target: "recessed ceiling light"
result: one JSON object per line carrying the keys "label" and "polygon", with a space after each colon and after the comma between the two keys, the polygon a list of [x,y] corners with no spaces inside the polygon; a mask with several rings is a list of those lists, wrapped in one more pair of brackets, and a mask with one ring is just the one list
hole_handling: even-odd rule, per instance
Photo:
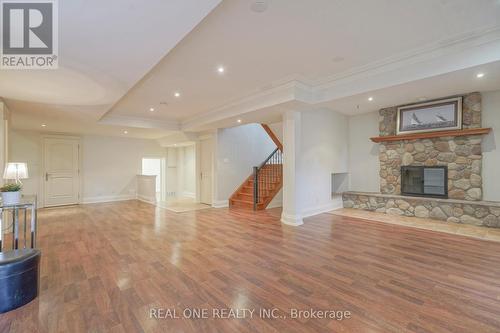
{"label": "recessed ceiling light", "polygon": [[237,122],[240,123],[243,121],[240,119],[238,119]]}
{"label": "recessed ceiling light", "polygon": [[154,112],[156,110],[154,108],[150,108],[149,110],[150,112]]}
{"label": "recessed ceiling light", "polygon": [[477,75],[476,73],[476,78],[480,78],[484,77],[485,74],[483,73],[478,73]]}
{"label": "recessed ceiling light", "polygon": [[368,100],[369,101],[373,101],[373,97],[369,97]]}
{"label": "recessed ceiling light", "polygon": [[46,127],[47,125],[46,124],[42,124],[41,127]]}
{"label": "recessed ceiling light", "polygon": [[176,92],[175,91],[174,96],[178,98],[179,96],[180,98],[180,92]]}
{"label": "recessed ceiling light", "polygon": [[128,131],[126,130],[122,132],[125,134],[128,134]]}
{"label": "recessed ceiling light", "polygon": [[219,66],[217,69],[217,71],[219,74],[223,74],[225,72],[225,68],[223,66]]}

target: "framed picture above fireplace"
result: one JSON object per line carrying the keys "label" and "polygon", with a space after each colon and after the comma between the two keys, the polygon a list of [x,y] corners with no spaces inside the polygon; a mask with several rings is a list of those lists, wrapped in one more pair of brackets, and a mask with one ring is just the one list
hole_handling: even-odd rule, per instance
{"label": "framed picture above fireplace", "polygon": [[462,129],[462,97],[455,97],[446,99],[417,104],[398,107],[397,118],[397,135],[404,134],[435,131],[454,130]]}

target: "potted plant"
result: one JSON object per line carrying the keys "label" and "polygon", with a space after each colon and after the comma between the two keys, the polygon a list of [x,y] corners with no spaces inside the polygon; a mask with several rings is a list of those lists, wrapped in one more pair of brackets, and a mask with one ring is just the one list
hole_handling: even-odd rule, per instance
{"label": "potted plant", "polygon": [[17,183],[13,183],[9,184],[6,184],[2,187],[0,189],[1,194],[3,203],[5,205],[10,205],[15,204],[20,202],[21,194],[20,190],[21,192],[22,185]]}

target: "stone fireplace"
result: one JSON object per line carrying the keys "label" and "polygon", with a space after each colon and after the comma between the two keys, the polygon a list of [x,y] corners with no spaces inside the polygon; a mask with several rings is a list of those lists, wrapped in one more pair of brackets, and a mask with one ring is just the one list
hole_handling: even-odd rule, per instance
{"label": "stone fireplace", "polygon": [[[464,136],[462,137],[445,137],[426,139],[393,141],[380,143],[379,151],[380,171],[380,192],[384,194],[401,194],[401,166],[446,166],[448,170],[448,197],[452,199],[458,199],[474,201],[482,200],[482,179],[481,175],[482,165],[481,136]],[[481,96],[478,92],[463,96],[463,128],[481,128]],[[396,135],[397,111],[397,106],[380,110],[380,120],[379,124],[380,136]]]}
{"label": "stone fireplace", "polygon": [[[474,129],[481,130],[481,93],[470,93],[462,97],[463,130],[468,130],[466,135],[430,136],[416,139],[400,139],[396,137],[397,115],[397,106],[379,110],[379,123],[380,141],[379,147],[380,179],[380,193],[354,192],[343,193],[344,207],[370,210],[389,214],[432,218],[451,222],[500,227],[500,203],[482,201],[483,192],[482,185],[482,135],[476,134],[467,135]],[[392,140],[383,140],[384,136]]]}

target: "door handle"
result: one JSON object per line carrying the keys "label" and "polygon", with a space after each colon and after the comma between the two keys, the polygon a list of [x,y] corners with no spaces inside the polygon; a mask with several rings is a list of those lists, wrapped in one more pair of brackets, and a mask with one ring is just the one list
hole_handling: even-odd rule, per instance
{"label": "door handle", "polygon": [[45,180],[48,181],[49,174],[46,172],[45,176]]}

